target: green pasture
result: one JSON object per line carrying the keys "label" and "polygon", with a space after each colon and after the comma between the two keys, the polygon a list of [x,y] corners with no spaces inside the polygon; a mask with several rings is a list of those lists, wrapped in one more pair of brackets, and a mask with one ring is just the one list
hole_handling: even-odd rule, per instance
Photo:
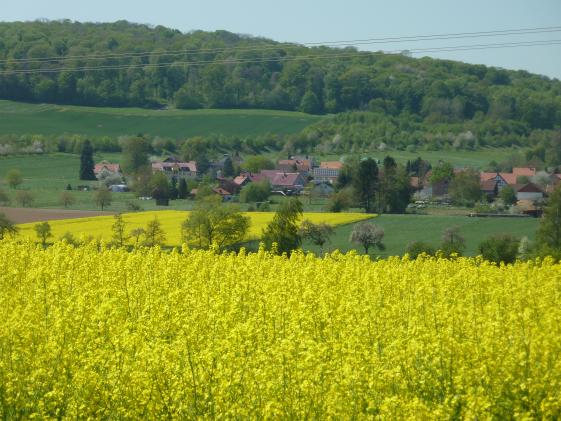
{"label": "green pasture", "polygon": [[[496,233],[507,233],[519,237],[527,236],[532,242],[538,225],[538,220],[534,218],[478,218],[463,216],[419,215],[381,215],[371,221],[385,230],[384,243],[387,249],[383,251],[373,250],[371,255],[384,257],[404,254],[406,246],[412,241],[424,241],[431,244],[436,248],[440,245],[442,233],[447,227],[460,226],[460,234],[465,238],[466,246],[465,255],[477,255],[477,247],[481,241]],[[339,249],[344,252],[353,249],[363,252],[361,247],[349,242],[349,236],[355,224],[337,227],[330,243],[324,249],[331,250]],[[308,242],[304,242],[304,249],[317,252],[319,248]]]}
{"label": "green pasture", "polygon": [[139,133],[179,139],[201,135],[218,134],[240,136],[256,135],[268,133],[287,134],[299,132],[305,127],[317,121],[323,117],[296,112],[265,110],[182,110],[173,109],[151,110],[136,108],[118,108],[71,106],[47,104],[32,104],[0,100],[0,134],[40,134],[47,135],[70,134],[80,134],[92,136],[107,136],[134,135]]}
{"label": "green pasture", "polygon": [[[449,162],[456,167],[473,167],[479,169],[484,168],[492,161],[500,162],[507,159],[515,153],[521,151],[521,149],[505,148],[482,148],[474,151],[464,150],[448,150],[432,151],[420,149],[414,152],[407,151],[391,150],[361,153],[357,154],[344,154],[343,157],[350,157],[354,156],[365,157],[371,157],[382,161],[387,155],[391,156],[399,162],[404,164],[408,160],[413,161],[419,157],[430,162],[433,166],[437,165],[439,161]],[[326,155],[316,157],[317,159],[326,160],[339,160],[342,155]]]}

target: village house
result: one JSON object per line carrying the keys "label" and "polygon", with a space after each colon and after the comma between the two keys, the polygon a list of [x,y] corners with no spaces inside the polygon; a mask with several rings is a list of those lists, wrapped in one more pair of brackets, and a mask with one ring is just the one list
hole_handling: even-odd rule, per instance
{"label": "village house", "polygon": [[247,173],[243,173],[233,179],[233,183],[234,183],[240,187],[238,188],[241,188],[247,184],[251,182],[251,174]]}
{"label": "village house", "polygon": [[[508,185],[516,184],[516,177],[511,174],[507,173],[491,172],[480,172],[480,181],[483,188],[484,183],[493,182],[497,187],[499,191],[504,187]],[[487,184],[488,187],[491,184]]]}
{"label": "village house", "polygon": [[327,181],[323,181],[313,180],[311,184],[312,184],[312,187],[310,191],[310,194],[321,197],[327,197],[334,193],[334,189],[333,184]]}
{"label": "village house", "polygon": [[277,170],[263,170],[258,174],[250,176],[252,181],[259,181],[264,179],[268,179],[271,185],[271,190],[274,192],[282,192],[287,195],[298,194],[302,191],[306,182],[302,174],[295,172],[290,173],[288,172],[281,172]]}
{"label": "village house", "polygon": [[481,190],[488,200],[491,201],[497,197],[499,192],[499,182],[495,179],[490,179],[481,182]]}
{"label": "village house", "polygon": [[540,200],[544,198],[544,192],[540,187],[533,183],[527,183],[525,184],[517,184],[513,186],[516,193],[516,197],[518,201],[526,200],[533,201]]}
{"label": "village house", "polygon": [[212,190],[215,194],[220,195],[223,201],[231,201],[233,198],[233,194],[229,191],[221,187],[215,187],[217,188],[213,188]]}
{"label": "village house", "polygon": [[298,158],[294,158],[283,160],[278,160],[277,170],[282,172],[291,173],[297,172],[301,174],[305,177],[312,173],[313,165],[313,160],[307,157],[303,159]]}
{"label": "village house", "polygon": [[107,161],[103,161],[94,165],[94,173],[97,179],[101,179],[106,178],[110,176],[120,176],[121,172],[120,165],[116,163],[111,163]]}
{"label": "village house", "polygon": [[163,161],[152,162],[152,171],[160,171],[164,173],[169,178],[176,177],[177,179],[182,178],[196,178],[198,174],[197,169],[197,165],[195,161],[182,162],[175,158],[170,157]]}
{"label": "village house", "polygon": [[222,177],[218,177],[217,180],[219,184],[219,187],[228,192],[229,192],[230,195],[234,195],[239,193],[241,189],[242,186],[236,183],[235,182],[234,180]]}
{"label": "village house", "polygon": [[[450,180],[442,180],[435,182],[431,182],[432,171],[428,171],[423,178],[417,177],[410,177],[410,186],[415,190],[413,197],[417,200],[428,200],[434,197],[444,196],[448,194]],[[454,169],[455,173],[462,171],[461,169]]]}
{"label": "village house", "polygon": [[315,181],[322,182],[328,182],[334,184],[336,181],[343,166],[343,163],[336,161],[324,161],[320,162],[320,166],[313,168],[313,177]]}
{"label": "village house", "polygon": [[514,167],[511,173],[501,172],[484,172],[480,173],[480,178],[482,186],[486,181],[493,180],[497,183],[497,187],[499,191],[507,185],[513,186],[517,184],[520,178],[524,177],[529,178],[536,176],[536,169],[527,167]]}

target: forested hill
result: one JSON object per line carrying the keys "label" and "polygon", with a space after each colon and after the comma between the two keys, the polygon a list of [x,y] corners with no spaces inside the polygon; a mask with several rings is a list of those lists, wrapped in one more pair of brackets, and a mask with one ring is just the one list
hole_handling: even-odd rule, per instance
{"label": "forested hill", "polygon": [[[277,43],[265,39],[236,35],[225,31],[184,33],[164,27],[151,27],[123,21],[99,24],[64,21],[0,23],[0,99],[108,106],[129,106],[156,107],[168,104],[186,108],[261,108],[305,111],[311,113],[334,113],[351,110],[381,111],[390,115],[409,113],[437,122],[450,122],[469,119],[481,114],[503,119],[518,119],[533,128],[550,129],[561,123],[561,82],[521,71],[509,71],[477,65],[425,58],[415,59],[400,55],[353,54],[354,49],[312,48]],[[67,69],[121,65],[121,69],[76,72]],[[10,73],[6,70],[61,69],[67,70],[50,73]],[[66,57],[60,61],[43,60],[51,57]],[[177,49],[183,53],[162,54]],[[162,68],[148,66],[162,63]]]}

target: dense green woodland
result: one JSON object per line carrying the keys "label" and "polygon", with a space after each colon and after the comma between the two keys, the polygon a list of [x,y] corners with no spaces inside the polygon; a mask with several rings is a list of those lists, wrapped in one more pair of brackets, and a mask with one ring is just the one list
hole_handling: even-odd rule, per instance
{"label": "dense green woodland", "polygon": [[[336,57],[337,53],[354,53],[352,48],[341,49],[281,44],[265,39],[233,34],[225,31],[184,33],[160,26],[152,27],[122,21],[102,24],[65,21],[0,23],[0,98],[22,101],[101,106],[136,106],[154,108],[173,106],[180,108],[257,108],[302,111],[313,114],[344,113],[318,123],[290,142],[296,143],[296,149],[309,150],[323,144],[327,152],[388,146],[402,148],[408,147],[473,149],[482,146],[530,145],[544,150],[545,158],[561,124],[561,81],[520,71],[510,71],[489,67],[428,58],[416,59],[401,55],[354,54],[350,57]],[[68,69],[122,64],[124,69],[95,71],[62,71],[50,73],[15,74],[8,71],[27,69]],[[123,54],[149,52],[132,58],[115,56],[95,60],[94,55]],[[58,61],[17,62],[22,59],[40,59],[57,56],[67,57]],[[176,63],[160,67],[145,67],[157,63]],[[182,50],[180,54],[160,54],[171,50]]]}

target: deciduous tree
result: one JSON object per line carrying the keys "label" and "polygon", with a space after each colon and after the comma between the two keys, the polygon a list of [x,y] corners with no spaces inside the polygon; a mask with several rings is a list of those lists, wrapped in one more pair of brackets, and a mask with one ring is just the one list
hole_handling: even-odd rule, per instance
{"label": "deciduous tree", "polygon": [[427,243],[422,241],[411,241],[407,246],[405,251],[409,256],[410,258],[415,259],[421,254],[434,255],[435,251],[434,247]]}
{"label": "deciduous tree", "polygon": [[34,197],[32,193],[28,191],[24,190],[21,190],[16,193],[16,202],[21,205],[20,206],[24,207],[28,207],[32,205],[34,201]]}
{"label": "deciduous tree", "polygon": [[302,203],[297,198],[291,198],[282,202],[274,216],[272,221],[268,224],[263,233],[262,239],[265,245],[268,249],[272,249],[274,244],[276,244],[276,252],[280,254],[285,253],[289,254],[301,245],[301,238],[298,231],[298,221],[302,215],[303,211]]}
{"label": "deciduous tree", "polygon": [[145,235],[145,230],[142,228],[139,227],[132,230],[131,229],[129,236],[132,238],[134,238],[134,246],[136,249],[140,243],[140,238]]}
{"label": "deciduous tree", "polygon": [[505,263],[514,263],[518,253],[520,241],[519,239],[509,234],[496,234],[480,243],[478,247],[479,252],[485,259],[498,264],[502,262]]}
{"label": "deciduous tree", "polygon": [[109,190],[105,187],[101,187],[101,188],[94,192],[93,198],[96,205],[100,207],[103,212],[104,208],[110,205],[112,201],[112,194],[110,190]]}
{"label": "deciduous tree", "polygon": [[59,203],[63,205],[66,208],[71,205],[75,202],[75,198],[73,194],[68,191],[65,190],[60,193],[59,198]]}
{"label": "deciduous tree", "polygon": [[1,189],[0,190],[0,205],[4,205],[4,206],[10,203],[10,198],[7,192]]}
{"label": "deciduous tree", "polygon": [[16,189],[19,185],[23,183],[23,179],[21,171],[17,169],[10,169],[6,174],[6,182],[12,189]]}
{"label": "deciduous tree", "polygon": [[509,185],[503,187],[499,194],[499,196],[502,200],[504,204],[509,206],[517,203],[517,200],[516,193],[513,188]]}
{"label": "deciduous tree", "polygon": [[121,213],[117,213],[119,214],[114,215],[114,221],[112,225],[112,244],[113,244],[119,247],[123,247],[126,243],[129,237],[126,233],[125,228],[126,228],[126,224]]}
{"label": "deciduous tree", "polygon": [[385,247],[382,241],[384,237],[384,230],[374,224],[367,222],[362,222],[355,225],[350,235],[349,241],[363,246],[365,254],[369,254],[369,250],[373,247],[375,247],[379,250],[385,250]]}
{"label": "deciduous tree", "polygon": [[195,208],[184,222],[182,226],[182,236],[185,242],[201,248],[208,248],[213,245],[217,246],[220,249],[231,246],[244,240],[247,234],[250,224],[250,219],[242,214],[236,206],[232,205],[225,205],[221,203],[221,198],[217,196],[209,196],[198,202]]}
{"label": "deciduous tree", "polygon": [[143,171],[147,168],[149,168],[149,161],[148,156],[151,146],[149,142],[144,138],[140,136],[135,137],[124,137],[119,140],[122,150],[122,162],[121,166],[124,172],[128,174],[135,174]]}
{"label": "deciduous tree", "polygon": [[445,257],[449,257],[453,254],[461,255],[465,247],[465,241],[464,237],[460,233],[460,226],[453,226],[445,229],[442,236],[442,240],[441,249]]}
{"label": "deciduous tree", "polygon": [[144,234],[144,240],[143,245],[148,247],[152,247],[163,244],[166,238],[165,233],[158,219],[155,217],[154,219],[148,222],[143,234]]}
{"label": "deciduous tree", "polygon": [[8,218],[4,213],[0,212],[0,240],[4,239],[7,235],[15,236],[18,232],[19,230],[17,226],[13,223],[13,221]]}
{"label": "deciduous tree", "polygon": [[449,191],[452,199],[455,204],[472,206],[477,201],[481,198],[482,194],[479,174],[475,169],[469,168],[456,174],[451,182]]}
{"label": "deciduous tree", "polygon": [[246,203],[263,202],[267,200],[271,193],[271,188],[270,184],[268,180],[261,180],[263,181],[249,183],[242,188],[240,194],[240,198],[241,202]]}
{"label": "deciduous tree", "polygon": [[549,197],[548,204],[544,209],[544,213],[539,225],[536,238],[538,246],[542,255],[551,254],[558,257],[561,257],[561,184],[559,184]]}
{"label": "deciduous tree", "polygon": [[320,249],[320,254],[323,254],[323,248],[325,243],[330,241],[330,236],[334,234],[334,229],[332,225],[324,223],[315,224],[309,220],[304,220],[301,224],[299,229],[299,233],[302,238],[310,240],[313,244],[317,245]]}
{"label": "deciduous tree", "polygon": [[51,227],[49,223],[47,222],[41,222],[43,223],[38,223],[34,225],[34,229],[36,233],[37,236],[41,242],[41,243],[44,247],[48,238],[52,237]]}

